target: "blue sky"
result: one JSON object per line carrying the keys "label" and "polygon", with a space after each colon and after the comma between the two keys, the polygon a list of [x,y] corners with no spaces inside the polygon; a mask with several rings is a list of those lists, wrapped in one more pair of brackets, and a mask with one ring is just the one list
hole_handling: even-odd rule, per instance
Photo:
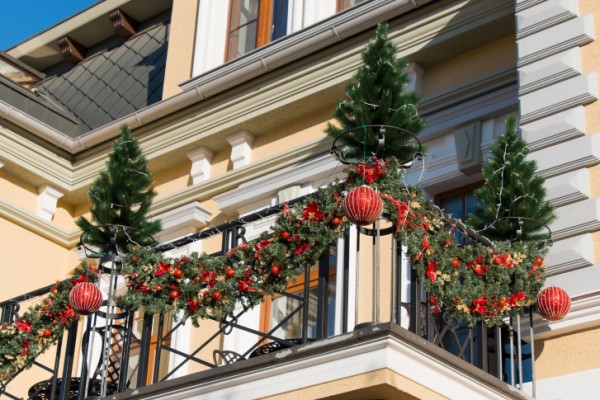
{"label": "blue sky", "polygon": [[23,0],[19,1],[11,0],[0,0],[0,11],[2,16],[0,24],[0,50],[5,51],[27,38],[32,36],[48,28],[58,22],[72,15],[94,3],[100,2],[97,0]]}

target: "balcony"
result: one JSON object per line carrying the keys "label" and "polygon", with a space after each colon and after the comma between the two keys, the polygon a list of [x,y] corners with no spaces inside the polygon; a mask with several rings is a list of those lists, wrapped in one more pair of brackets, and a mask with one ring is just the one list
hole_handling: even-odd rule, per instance
{"label": "balcony", "polygon": [[[265,398],[271,399],[316,398],[339,399],[379,398],[384,399],[450,398],[463,399],[527,399],[535,390],[531,359],[532,332],[521,332],[521,318],[507,318],[504,327],[488,329],[481,324],[469,329],[429,302],[394,235],[389,222],[381,218],[370,229],[351,227],[317,264],[298,272],[299,280],[285,291],[252,310],[241,308],[222,321],[201,321],[198,329],[164,315],[140,315],[124,312],[108,304],[94,315],[73,323],[63,338],[28,369],[0,386],[0,394],[12,399],[73,399],[77,398],[154,399],[195,398],[234,399]],[[277,206],[158,247],[163,252],[176,252],[183,246],[208,239],[221,241],[221,255],[248,237],[256,222],[261,225],[279,210]],[[46,294],[50,286],[2,303],[2,323],[16,321],[20,311]],[[114,288],[118,292],[120,284],[117,278]],[[109,272],[115,270],[102,265]]]}

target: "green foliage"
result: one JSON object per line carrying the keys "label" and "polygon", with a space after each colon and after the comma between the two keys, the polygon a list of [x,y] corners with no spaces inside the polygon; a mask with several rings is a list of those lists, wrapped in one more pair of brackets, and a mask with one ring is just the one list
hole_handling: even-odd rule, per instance
{"label": "green foliage", "polygon": [[380,158],[388,158],[394,156],[402,162],[410,161],[417,148],[411,141],[413,137],[402,130],[388,128],[385,132],[386,140],[383,152],[377,155],[377,137],[379,130],[362,126],[371,125],[388,125],[403,129],[415,135],[419,133],[426,124],[418,115],[416,106],[418,101],[416,94],[405,89],[409,79],[405,71],[407,65],[405,61],[396,58],[396,47],[387,37],[388,31],[387,24],[378,24],[375,39],[368,44],[362,55],[363,64],[357,70],[354,81],[347,86],[346,93],[348,100],[341,100],[333,114],[339,124],[339,128],[329,123],[325,132],[334,139],[340,136],[344,131],[352,130],[352,132],[341,136],[337,143],[347,146],[344,152],[344,158],[348,160],[362,161],[376,155]]}
{"label": "green foliage", "polygon": [[115,141],[106,166],[106,170],[101,173],[93,184],[88,193],[91,204],[91,210],[92,220],[98,225],[95,226],[83,216],[77,219],[76,223],[85,234],[85,243],[97,247],[101,253],[105,254],[116,249],[111,243],[112,234],[107,225],[118,225],[129,228],[121,228],[116,230],[117,237],[116,244],[120,249],[125,249],[130,244],[149,245],[152,241],[150,236],[157,233],[161,230],[160,221],[150,221],[146,218],[156,193],[152,188],[152,177],[145,158],[142,153],[137,140],[133,138],[128,127],[123,125],[120,138]]}
{"label": "green foliage", "polygon": [[544,178],[538,175],[535,161],[525,159],[529,151],[525,143],[518,135],[515,118],[509,118],[506,123],[506,129],[504,135],[500,136],[495,140],[490,149],[491,157],[483,168],[483,173],[485,180],[484,186],[476,190],[473,195],[480,202],[467,221],[477,229],[483,229],[482,235],[494,240],[516,240],[519,227],[518,218],[523,218],[522,240],[538,240],[549,237],[547,233],[543,228],[543,224],[549,224],[554,218],[553,208],[545,199]]}

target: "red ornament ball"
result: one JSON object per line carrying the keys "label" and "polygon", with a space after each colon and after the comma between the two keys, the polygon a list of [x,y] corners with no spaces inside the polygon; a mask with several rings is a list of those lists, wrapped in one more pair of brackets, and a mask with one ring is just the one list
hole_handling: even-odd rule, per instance
{"label": "red ornament ball", "polygon": [[331,221],[331,225],[334,229],[335,228],[339,227],[342,223],[342,219],[338,217],[333,217]]}
{"label": "red ornament ball", "polygon": [[281,271],[281,265],[277,264],[273,264],[270,270],[270,273],[274,276],[279,276]]}
{"label": "red ornament ball", "polygon": [[97,285],[89,282],[81,282],[74,286],[69,295],[69,303],[76,312],[82,315],[88,315],[97,311],[102,304],[102,294]]}
{"label": "red ornament ball", "polygon": [[539,294],[537,299],[538,303],[537,305],[538,313],[547,320],[556,321],[565,317],[569,312],[571,305],[571,301],[569,295],[562,289],[556,286],[552,286],[543,289]]}
{"label": "red ornament ball", "polygon": [[50,338],[52,335],[52,331],[49,329],[44,329],[42,333],[42,337],[45,338]]}
{"label": "red ornament ball", "polygon": [[291,238],[291,233],[287,231],[282,231],[280,235],[281,240],[287,241],[288,240]]}
{"label": "red ornament ball", "polygon": [[371,224],[378,219],[383,207],[382,202],[377,192],[368,186],[361,186],[351,190],[346,196],[344,200],[344,213],[348,219],[357,225],[362,226]]}
{"label": "red ornament ball", "polygon": [[179,279],[183,278],[184,274],[183,270],[179,269],[175,269],[173,272],[173,275],[175,279]]}
{"label": "red ornament ball", "polygon": [[235,276],[235,270],[233,268],[229,267],[225,270],[225,275],[227,278],[231,278]]}
{"label": "red ornament ball", "polygon": [[172,290],[169,295],[172,300],[175,300],[179,298],[180,294],[178,290]]}
{"label": "red ornament ball", "polygon": [[223,294],[219,291],[215,290],[216,291],[213,291],[211,296],[214,301],[219,301],[221,299],[222,295]]}

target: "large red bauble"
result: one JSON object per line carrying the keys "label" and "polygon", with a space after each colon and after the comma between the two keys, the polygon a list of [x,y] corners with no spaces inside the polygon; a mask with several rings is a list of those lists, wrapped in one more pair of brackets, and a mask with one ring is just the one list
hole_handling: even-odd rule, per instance
{"label": "large red bauble", "polygon": [[76,312],[83,315],[88,315],[97,311],[100,307],[102,303],[102,294],[97,285],[89,282],[81,282],[74,286],[69,295],[69,303]]}
{"label": "large red bauble", "polygon": [[559,320],[565,317],[569,311],[571,306],[571,301],[569,295],[562,289],[555,286],[544,288],[538,295],[538,305],[537,303],[538,313],[547,320],[554,321]]}
{"label": "large red bauble", "polygon": [[368,186],[361,186],[351,190],[346,196],[344,200],[344,213],[350,221],[357,225],[362,226],[371,224],[377,220],[382,210],[382,202],[377,192]]}

